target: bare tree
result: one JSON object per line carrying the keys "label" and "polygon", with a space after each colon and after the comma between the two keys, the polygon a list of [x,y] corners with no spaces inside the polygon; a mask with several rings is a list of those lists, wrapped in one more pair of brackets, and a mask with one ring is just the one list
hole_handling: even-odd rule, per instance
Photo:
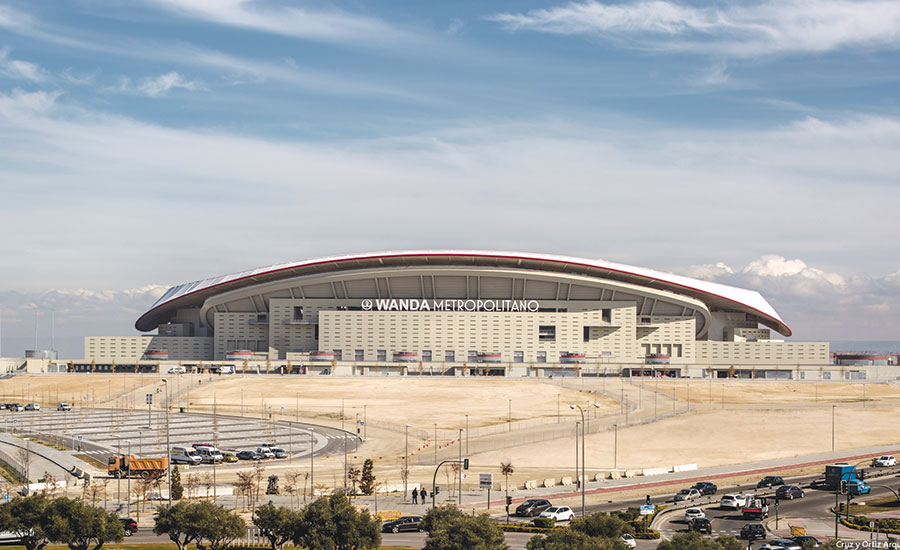
{"label": "bare tree", "polygon": [[306,502],[307,498],[307,484],[310,478],[310,473],[305,471],[304,475],[303,496],[304,502]]}
{"label": "bare tree", "polygon": [[[451,499],[455,498],[457,489],[457,484],[454,482],[459,474],[460,468],[460,464],[455,462],[450,464],[450,468],[445,470],[445,474],[446,476],[449,489],[449,495]],[[450,478],[452,473],[452,479]]]}
{"label": "bare tree", "polygon": [[30,471],[30,467],[32,460],[32,456],[29,450],[24,448],[20,448],[16,454],[16,458],[21,468],[22,476],[26,478],[27,483]]}
{"label": "bare tree", "polygon": [[42,493],[45,497],[52,498],[54,497],[57,490],[55,477],[49,472],[44,472],[43,476],[44,482],[44,487]]}
{"label": "bare tree", "polygon": [[254,472],[237,472],[237,481],[233,483],[233,485],[238,493],[244,498],[244,509],[246,509],[251,501],[253,496],[254,478]]}
{"label": "bare tree", "polygon": [[290,495],[290,504],[292,510],[294,507],[294,499],[299,489],[296,483],[302,474],[298,471],[287,472],[284,476],[285,480],[284,486],[283,484],[284,491]]}
{"label": "bare tree", "polygon": [[191,473],[186,476],[184,486],[188,494],[188,498],[195,498],[197,489],[200,483],[199,477],[197,474]]}
{"label": "bare tree", "polygon": [[348,466],[347,473],[347,481],[349,481],[351,485],[350,496],[357,495],[357,486],[361,480],[361,470],[356,466],[352,464]]}
{"label": "bare tree", "polygon": [[255,503],[259,501],[260,484],[261,484],[265,474],[265,468],[261,462],[257,462],[254,466],[253,473],[253,497],[251,500],[251,509],[255,508]]}
{"label": "bare tree", "polygon": [[205,489],[205,497],[208,501],[210,496],[210,491],[213,485],[213,477],[211,472],[205,472],[201,478],[201,483]]}

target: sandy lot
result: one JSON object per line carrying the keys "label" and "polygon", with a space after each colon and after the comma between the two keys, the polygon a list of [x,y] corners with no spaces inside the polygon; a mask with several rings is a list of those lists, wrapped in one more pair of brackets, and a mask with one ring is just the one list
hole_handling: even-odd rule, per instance
{"label": "sandy lot", "polygon": [[[158,381],[157,375],[91,375],[71,374],[69,375],[51,375],[17,376],[0,381],[0,401],[25,403],[38,402],[44,407],[50,406],[54,407],[60,401],[71,403],[75,406],[87,403],[99,404],[110,401],[114,402],[128,393],[130,407],[134,391]],[[143,395],[139,401],[143,402]]]}
{"label": "sandy lot", "polygon": [[[730,405],[748,405],[771,404],[794,406],[834,403],[853,403],[865,400],[880,404],[887,402],[900,406],[900,386],[886,383],[802,382],[724,380],[713,379],[712,381],[659,381],[659,392],[674,393],[678,399],[696,404],[720,406],[723,400],[726,408]],[[654,386],[655,382],[645,381],[645,388]]]}

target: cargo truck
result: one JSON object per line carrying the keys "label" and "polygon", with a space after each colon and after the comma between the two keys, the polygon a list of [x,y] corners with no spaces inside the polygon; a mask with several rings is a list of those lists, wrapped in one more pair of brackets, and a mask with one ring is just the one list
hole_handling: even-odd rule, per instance
{"label": "cargo truck", "polygon": [[152,458],[136,458],[131,456],[119,455],[110,455],[108,462],[108,475],[118,478],[137,477],[148,479],[155,475],[164,475],[168,467],[168,458],[164,457]]}

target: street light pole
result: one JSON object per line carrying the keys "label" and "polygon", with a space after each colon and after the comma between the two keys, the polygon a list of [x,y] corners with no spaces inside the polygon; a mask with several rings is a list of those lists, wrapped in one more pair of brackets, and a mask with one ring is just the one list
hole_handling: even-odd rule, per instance
{"label": "street light pole", "polygon": [[614,423],[614,469],[617,469],[617,429],[618,425]]}
{"label": "street light pole", "polygon": [[311,498],[314,498],[314,448],[315,440],[314,427],[310,427],[310,490]]}
{"label": "street light pole", "polygon": [[166,455],[168,455],[167,465],[168,481],[169,486],[168,497],[168,506],[172,508],[172,489],[171,485],[172,481],[171,453],[170,438],[170,395],[168,379],[166,378],[161,378],[166,387]]}
{"label": "street light pole", "polygon": [[437,464],[437,425],[438,424],[434,423],[434,443],[433,441],[434,449],[434,462],[436,466]]}
{"label": "street light pole", "polygon": [[832,452],[836,451],[835,450],[835,413],[836,405],[832,405]]}
{"label": "street light pole", "polygon": [[468,457],[469,453],[469,448],[468,444],[469,440],[469,415],[467,414],[465,415],[466,421],[465,431],[466,435],[466,454]]}
{"label": "street light pole", "polygon": [[408,494],[408,477],[409,473],[408,462],[408,458],[409,454],[408,449],[408,429],[411,425],[407,424],[405,426],[405,443],[404,466],[404,500],[405,502]]}
{"label": "street light pole", "polygon": [[462,437],[463,429],[460,427],[459,432],[458,444],[459,448],[458,481],[459,485],[458,492],[458,505],[461,505],[462,493]]}
{"label": "street light pole", "polygon": [[126,516],[130,517],[130,483],[131,477],[130,472],[132,455],[131,454],[131,441],[127,439],[126,443],[128,444],[128,457],[126,474],[127,478],[127,484],[126,507]]}
{"label": "street light pole", "polygon": [[[582,421],[581,431],[582,429],[581,438],[581,446],[582,444],[581,452],[582,456],[581,465],[581,472],[580,481],[581,485],[582,507],[581,515],[583,519],[585,515],[585,463],[586,459],[585,448],[585,440],[586,436],[585,429],[585,414],[584,409],[579,405],[573,404],[569,406],[573,410],[577,408],[581,415]],[[594,407],[598,408],[601,406],[597,403],[594,403]]]}

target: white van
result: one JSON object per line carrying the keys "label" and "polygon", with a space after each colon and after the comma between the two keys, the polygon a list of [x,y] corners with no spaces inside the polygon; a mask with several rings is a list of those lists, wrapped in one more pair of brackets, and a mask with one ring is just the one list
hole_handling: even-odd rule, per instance
{"label": "white van", "polygon": [[172,447],[171,452],[171,460],[173,464],[199,465],[202,460],[199,454],[195,449],[186,447]]}
{"label": "white van", "polygon": [[224,457],[216,447],[209,445],[197,445],[195,448],[196,453],[200,456],[201,462],[205,464],[222,463],[224,459]]}
{"label": "white van", "polygon": [[223,365],[216,367],[215,372],[220,375],[230,375],[235,374],[235,367],[232,365]]}

